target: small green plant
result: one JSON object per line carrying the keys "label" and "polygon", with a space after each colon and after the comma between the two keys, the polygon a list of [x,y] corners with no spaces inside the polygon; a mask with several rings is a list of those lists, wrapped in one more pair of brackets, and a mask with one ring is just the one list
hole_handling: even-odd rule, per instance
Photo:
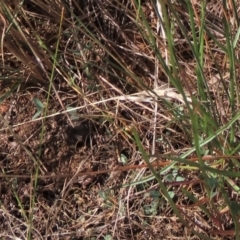
{"label": "small green plant", "polygon": [[37,110],[37,111],[32,118],[33,120],[37,118],[42,114],[44,107],[43,103],[37,98],[35,97],[34,96],[33,101],[35,106]]}

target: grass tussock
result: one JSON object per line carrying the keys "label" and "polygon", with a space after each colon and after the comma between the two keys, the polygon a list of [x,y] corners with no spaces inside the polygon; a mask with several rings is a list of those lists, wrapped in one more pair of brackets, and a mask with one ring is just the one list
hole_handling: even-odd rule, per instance
{"label": "grass tussock", "polygon": [[130,0],[76,1],[51,0],[45,1],[13,1],[1,0],[0,7],[1,58],[0,63],[0,166],[1,170],[0,197],[0,239],[215,239],[239,239],[239,149],[239,42],[239,4],[235,1],[140,1]]}

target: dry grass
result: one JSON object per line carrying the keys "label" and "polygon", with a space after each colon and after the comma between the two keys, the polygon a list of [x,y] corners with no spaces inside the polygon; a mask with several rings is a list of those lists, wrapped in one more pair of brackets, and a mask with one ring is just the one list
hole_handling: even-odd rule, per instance
{"label": "dry grass", "polygon": [[225,5],[220,1],[202,1],[186,4],[179,1],[168,1],[160,7],[151,1],[117,0],[92,1],[58,0],[12,1],[2,0],[0,4],[0,26],[1,38],[0,157],[1,178],[0,189],[0,239],[228,239],[239,238],[239,188],[239,131],[238,127],[239,89],[238,29],[237,6],[230,0]]}

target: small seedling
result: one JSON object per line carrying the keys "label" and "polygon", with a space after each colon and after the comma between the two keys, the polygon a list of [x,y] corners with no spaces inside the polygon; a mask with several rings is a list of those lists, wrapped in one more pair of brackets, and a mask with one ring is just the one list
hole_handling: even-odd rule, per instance
{"label": "small seedling", "polygon": [[37,110],[37,111],[32,118],[33,120],[37,118],[41,115],[42,111],[44,108],[44,106],[42,102],[36,97],[34,97],[33,100],[35,106]]}

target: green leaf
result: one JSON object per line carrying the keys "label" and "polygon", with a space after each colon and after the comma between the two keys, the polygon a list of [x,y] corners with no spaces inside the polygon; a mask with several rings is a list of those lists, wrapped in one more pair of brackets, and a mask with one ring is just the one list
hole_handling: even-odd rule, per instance
{"label": "green leaf", "polygon": [[234,214],[236,217],[236,215],[240,215],[240,204],[238,202],[234,201],[230,202],[229,206],[231,210],[232,214]]}
{"label": "green leaf", "polygon": [[208,184],[211,189],[218,187],[218,183],[219,185],[218,180],[217,178],[210,177],[206,179],[207,184]]}
{"label": "green leaf", "polygon": [[71,118],[71,120],[78,120],[79,118],[76,108],[74,108],[70,106],[69,107],[68,105],[67,110]]}
{"label": "green leaf", "polygon": [[37,98],[35,97],[34,96],[33,100],[36,107],[38,111],[42,110],[44,107],[43,103]]}
{"label": "green leaf", "polygon": [[32,120],[36,119],[37,118],[41,115],[42,111],[43,110],[40,110],[36,112],[32,118]]}
{"label": "green leaf", "polygon": [[158,192],[160,191],[150,191],[150,197],[154,198],[155,199],[160,199],[158,198],[162,195]]}
{"label": "green leaf", "polygon": [[169,196],[173,199],[175,195],[175,192],[171,191],[168,191]]}
{"label": "green leaf", "polygon": [[112,236],[110,235],[106,235],[104,238],[104,240],[112,240]]}
{"label": "green leaf", "polygon": [[176,179],[177,182],[184,181],[185,179],[185,178],[181,176],[177,176]]}
{"label": "green leaf", "polygon": [[167,182],[171,182],[175,181],[175,178],[173,174],[171,173],[169,174],[167,174],[164,178],[165,181]]}
{"label": "green leaf", "polygon": [[127,164],[128,160],[128,158],[126,157],[127,156],[121,153],[120,157],[121,161],[122,164],[125,165]]}

